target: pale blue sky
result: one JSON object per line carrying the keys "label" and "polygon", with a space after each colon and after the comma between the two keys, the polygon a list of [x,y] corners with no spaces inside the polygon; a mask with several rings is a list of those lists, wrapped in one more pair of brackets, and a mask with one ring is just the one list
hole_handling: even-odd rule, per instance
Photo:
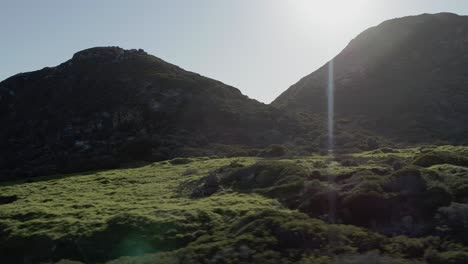
{"label": "pale blue sky", "polygon": [[268,103],[302,77],[312,72],[325,63],[345,47],[348,42],[363,30],[391,18],[423,13],[452,12],[462,15],[468,14],[468,0],[264,0],[180,0],[154,1],[92,0],[69,1],[63,0],[0,0],[0,81],[16,73],[35,70],[48,66],[54,66],[69,59],[76,51],[95,46],[120,46],[124,48],[142,48],[154,55],[188,70],[196,72],[234,86],[250,97]]}

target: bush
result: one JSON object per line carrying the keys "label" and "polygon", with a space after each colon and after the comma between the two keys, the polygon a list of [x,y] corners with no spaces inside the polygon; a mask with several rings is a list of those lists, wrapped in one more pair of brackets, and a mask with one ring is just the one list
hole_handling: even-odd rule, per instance
{"label": "bush", "polygon": [[10,196],[0,196],[0,205],[12,203],[18,200],[18,197],[16,195],[12,195]]}
{"label": "bush", "polygon": [[397,236],[393,238],[392,239],[392,243],[388,246],[388,250],[393,254],[400,252],[404,255],[404,257],[413,259],[414,258],[419,258],[423,257],[425,253],[426,247],[425,243],[421,240],[420,239],[412,238],[404,236]]}
{"label": "bush", "polygon": [[211,146],[214,150],[216,154],[221,155],[228,157],[239,157],[254,156],[258,155],[259,151],[258,149],[255,149],[248,146],[240,145],[229,145],[219,144],[215,144]]}
{"label": "bush", "polygon": [[250,190],[258,188],[266,188],[294,182],[298,180],[305,180],[308,174],[306,170],[301,166],[291,162],[283,161],[262,161],[250,166],[237,169],[226,175],[222,180],[223,184],[231,185],[242,190]]}
{"label": "bush", "polygon": [[276,240],[280,249],[285,250],[289,248],[301,248],[318,249],[322,248],[327,241],[327,227],[325,223],[319,220],[309,218],[307,215],[300,213],[284,213],[273,210],[263,210],[265,211],[251,213],[241,219],[234,224],[232,231],[238,235],[247,234],[251,234],[257,237],[270,237]]}
{"label": "bush", "polygon": [[340,164],[345,167],[352,167],[359,166],[358,162],[356,160],[350,159],[345,159],[340,161]]}
{"label": "bush", "polygon": [[221,189],[219,178],[216,174],[212,173],[209,174],[209,175],[201,179],[201,184],[196,187],[192,192],[191,197],[194,198],[198,198],[207,197],[215,193]]}
{"label": "bush", "polygon": [[391,148],[382,148],[380,149],[382,153],[398,153],[398,151]]}
{"label": "bush", "polygon": [[396,171],[402,169],[405,164],[405,163],[401,158],[393,156],[391,156],[387,158],[383,161],[383,164],[390,165],[394,171]]}
{"label": "bush", "polygon": [[271,146],[262,152],[261,151],[260,156],[265,157],[282,157],[288,154],[289,151],[288,150],[285,146],[281,145],[271,145]]}
{"label": "bush", "polygon": [[187,158],[176,158],[169,161],[172,165],[179,165],[188,164],[192,162],[194,160]]}
{"label": "bush", "polygon": [[244,165],[238,161],[233,161],[227,166],[230,168],[239,168],[244,167]]}
{"label": "bush", "polygon": [[453,191],[454,193],[454,195],[457,201],[461,202],[468,203],[468,183],[462,183],[460,184],[455,186]]}
{"label": "bush", "polygon": [[468,166],[468,158],[454,153],[448,152],[429,152],[431,153],[426,153],[417,157],[414,159],[413,164],[419,166],[424,167],[428,167],[441,164],[450,164],[460,166]]}
{"label": "bush", "polygon": [[368,138],[366,142],[367,145],[367,149],[370,150],[374,150],[379,148],[380,146],[380,145],[377,140],[376,138],[370,137],[372,138]]}
{"label": "bush", "polygon": [[423,207],[431,213],[435,210],[440,207],[449,205],[453,198],[452,194],[448,188],[442,183],[429,183],[426,192],[424,193],[424,197],[420,200],[422,200]]}
{"label": "bush", "polygon": [[452,238],[463,242],[468,244],[468,204],[463,204],[453,203],[449,206],[439,208],[437,214],[436,218],[438,223],[437,226],[438,230],[446,236],[452,237]]}
{"label": "bush", "polygon": [[428,250],[425,255],[424,257],[427,262],[427,263],[432,264],[464,264],[468,263],[468,252],[460,251],[451,251],[440,253],[434,250]]}
{"label": "bush", "polygon": [[416,169],[412,168],[406,168],[395,172],[389,177],[387,181],[384,185],[384,189],[391,192],[398,192],[407,195],[412,194],[412,195],[416,194],[420,194],[426,190],[427,185],[426,181],[422,176],[420,171]]}
{"label": "bush", "polygon": [[182,175],[186,176],[196,174],[198,173],[198,170],[193,168],[190,168],[185,171],[184,172]]}
{"label": "bush", "polygon": [[362,181],[353,188],[353,192],[372,192],[383,193],[383,190],[379,182],[377,181]]}
{"label": "bush", "polygon": [[361,226],[368,226],[377,221],[378,222],[387,221],[391,217],[392,213],[393,202],[392,198],[384,194],[373,191],[363,191],[355,191],[343,199],[343,208],[349,211],[349,215],[345,215],[345,219],[347,222]]}
{"label": "bush", "polygon": [[380,264],[394,264],[399,263],[401,262],[397,262],[395,259],[385,256],[383,256],[379,255],[377,251],[373,251],[371,252],[367,252],[367,253],[351,255],[341,256],[337,258],[337,264],[361,264],[365,263]]}
{"label": "bush", "polygon": [[122,159],[126,161],[133,160],[142,160],[147,161],[151,160],[152,152],[152,148],[153,142],[152,142],[148,139],[139,139],[141,140],[137,140],[129,141],[122,145],[118,150],[119,155]]}

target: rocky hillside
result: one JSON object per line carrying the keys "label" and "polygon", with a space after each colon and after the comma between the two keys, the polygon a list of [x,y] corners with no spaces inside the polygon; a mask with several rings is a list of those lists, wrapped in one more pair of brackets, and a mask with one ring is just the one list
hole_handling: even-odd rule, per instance
{"label": "rocky hillside", "polygon": [[[401,143],[446,142],[457,144],[467,143],[468,135],[468,67],[468,17],[445,13],[431,15],[426,14],[389,20],[360,34],[338,55],[333,59],[335,72],[335,109],[338,121],[351,123]],[[328,73],[328,63],[320,69],[305,77],[292,86],[274,101],[273,105],[281,109],[299,110],[311,113],[325,113],[327,108],[326,92]]]}
{"label": "rocky hillside", "polygon": [[301,127],[278,110],[248,98],[237,89],[216,81],[182,69],[148,54],[142,50],[126,50],[116,47],[98,47],[77,52],[73,58],[59,66],[16,75],[0,83],[0,138],[5,139],[0,142],[0,174],[4,178],[8,176],[31,176],[112,167],[131,161],[154,161],[192,153],[201,148],[206,149],[213,144],[239,144],[260,147],[273,143],[280,143],[301,132]]}

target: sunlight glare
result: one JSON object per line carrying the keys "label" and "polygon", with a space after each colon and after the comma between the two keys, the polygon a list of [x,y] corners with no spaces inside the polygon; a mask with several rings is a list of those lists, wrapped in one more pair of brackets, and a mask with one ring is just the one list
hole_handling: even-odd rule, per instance
{"label": "sunlight glare", "polygon": [[346,26],[351,26],[354,21],[366,15],[366,13],[370,11],[370,7],[372,3],[370,0],[297,0],[293,1],[290,1],[293,15],[303,23],[309,23],[320,24],[327,27]]}

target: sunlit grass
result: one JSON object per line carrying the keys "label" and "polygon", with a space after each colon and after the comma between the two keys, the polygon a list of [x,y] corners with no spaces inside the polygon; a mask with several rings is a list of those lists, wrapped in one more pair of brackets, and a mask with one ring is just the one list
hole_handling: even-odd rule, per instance
{"label": "sunlit grass", "polygon": [[[105,227],[105,223],[112,217],[123,212],[147,217],[156,221],[171,221],[178,220],[185,211],[192,211],[201,210],[212,211],[218,208],[227,208],[234,211],[247,211],[265,207],[280,207],[279,202],[254,194],[241,194],[223,193],[203,199],[193,199],[179,194],[180,185],[185,182],[194,181],[205,175],[210,171],[226,165],[235,160],[245,165],[249,165],[255,162],[255,158],[232,158],[230,159],[196,159],[187,165],[172,165],[167,162],[161,162],[138,168],[113,170],[52,178],[37,178],[35,182],[14,184],[10,183],[0,186],[0,193],[5,196],[15,195],[19,199],[14,203],[2,205],[0,212],[0,223],[6,226],[5,230],[14,235],[28,236],[29,235],[46,234],[54,238],[72,234],[83,235]],[[196,169],[197,173],[193,175],[182,175],[189,168]]]}
{"label": "sunlit grass", "polygon": [[[382,149],[352,154],[332,155],[317,155],[283,158],[258,158],[254,157],[214,158],[203,157],[154,163],[139,167],[79,173],[71,175],[60,175],[0,184],[0,197],[16,197],[16,201],[0,205],[0,228],[7,236],[4,241],[18,241],[20,250],[27,248],[31,239],[39,237],[59,241],[78,241],[83,238],[93,259],[106,260],[126,255],[137,255],[155,252],[155,247],[164,252],[185,248],[188,244],[194,249],[227,242],[223,235],[229,233],[233,225],[251,213],[272,210],[286,215],[295,213],[281,199],[306,186],[339,190],[346,185],[331,185],[325,181],[328,175],[339,177],[355,187],[341,193],[351,197],[353,193],[361,194],[369,186],[379,186],[390,180],[395,169],[386,160],[397,159],[411,167],[416,156],[431,152],[449,152],[465,156],[468,152],[468,147],[440,146],[426,146],[404,149]],[[282,166],[303,172],[289,184],[251,189],[251,185],[243,189],[224,185],[223,189],[208,197],[194,198],[190,196],[193,187],[211,172],[234,163],[250,166],[261,160],[272,161],[271,166]],[[442,185],[447,186],[449,194],[462,200],[468,187],[466,179],[467,168],[450,164],[439,164],[428,167],[418,167],[429,186]],[[103,254],[90,250],[96,245],[100,246]],[[373,169],[383,171],[382,175],[372,174]],[[201,242],[213,237],[217,238],[207,244]],[[355,181],[367,181],[365,186]],[[122,251],[108,253],[115,248]],[[352,160],[353,164],[347,164],[346,160]],[[348,181],[350,174],[356,177]]]}

